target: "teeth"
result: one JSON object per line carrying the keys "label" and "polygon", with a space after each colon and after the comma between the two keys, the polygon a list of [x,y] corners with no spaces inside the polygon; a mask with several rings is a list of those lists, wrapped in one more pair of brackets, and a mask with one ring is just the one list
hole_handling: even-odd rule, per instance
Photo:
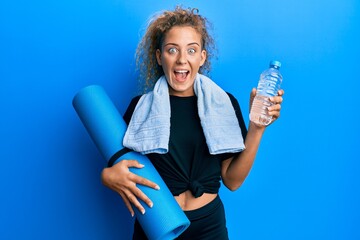
{"label": "teeth", "polygon": [[187,73],[189,71],[185,70],[179,70],[174,72],[178,73]]}

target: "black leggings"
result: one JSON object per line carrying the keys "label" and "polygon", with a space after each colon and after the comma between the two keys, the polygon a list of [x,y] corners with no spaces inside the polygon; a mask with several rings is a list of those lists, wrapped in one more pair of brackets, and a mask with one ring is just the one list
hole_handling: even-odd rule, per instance
{"label": "black leggings", "polygon": [[[228,235],[226,225],[225,214],[224,207],[221,200],[218,195],[215,199],[208,204],[198,209],[189,211],[184,211],[191,223],[189,227],[176,239],[180,240],[220,240],[228,240]],[[133,240],[148,240],[138,221],[135,220]]]}

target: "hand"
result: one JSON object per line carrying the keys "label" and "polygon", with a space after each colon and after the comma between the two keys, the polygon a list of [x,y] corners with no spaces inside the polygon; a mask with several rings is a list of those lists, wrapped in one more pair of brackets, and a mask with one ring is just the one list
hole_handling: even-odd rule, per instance
{"label": "hand", "polygon": [[256,88],[252,88],[251,92],[250,93],[249,109],[249,114],[251,111],[252,105],[255,97],[256,95],[256,90],[257,92]]}
{"label": "hand", "polygon": [[[273,103],[273,105],[267,108],[269,116],[272,116],[272,120],[270,124],[269,125],[271,124],[280,117],[280,115],[281,105],[283,100],[284,90],[282,90],[282,89],[278,91],[278,95],[273,97],[270,97],[269,101]],[[250,104],[249,108],[251,112],[251,110],[252,104],[256,95],[256,88],[253,88],[250,94]],[[264,126],[256,124],[258,127],[264,127]]]}
{"label": "hand", "polygon": [[272,115],[272,120],[270,124],[271,124],[279,118],[280,116],[281,105],[283,101],[284,89],[283,91],[282,89],[278,91],[278,95],[273,97],[269,97],[271,98],[269,99],[273,104],[272,106],[268,107],[268,113],[271,117]]}
{"label": "hand", "polygon": [[143,207],[140,203],[138,199],[140,199],[146,203],[150,207],[154,206],[152,202],[135,184],[139,184],[150,187],[154,189],[159,190],[159,186],[149,180],[132,173],[129,169],[130,167],[141,168],[145,167],[136,160],[123,160],[109,168],[105,168],[102,172],[101,177],[103,184],[118,193],[119,193],[132,216],[134,216],[134,211],[131,205],[131,203],[143,214],[145,213],[145,209]]}

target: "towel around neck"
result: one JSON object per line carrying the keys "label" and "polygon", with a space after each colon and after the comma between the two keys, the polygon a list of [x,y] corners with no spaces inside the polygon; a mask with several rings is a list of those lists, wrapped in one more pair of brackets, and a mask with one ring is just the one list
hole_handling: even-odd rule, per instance
{"label": "towel around neck", "polygon": [[[245,147],[241,132],[235,112],[227,93],[206,76],[197,74],[194,84],[194,91],[197,96],[198,112],[206,141],[210,154],[232,153],[242,151]],[[155,84],[153,91],[143,95],[137,104],[124,137],[123,142],[124,146],[142,154],[156,153],[163,154],[168,152],[168,147],[170,135],[170,118],[171,114],[168,84],[165,76],[161,76]]]}

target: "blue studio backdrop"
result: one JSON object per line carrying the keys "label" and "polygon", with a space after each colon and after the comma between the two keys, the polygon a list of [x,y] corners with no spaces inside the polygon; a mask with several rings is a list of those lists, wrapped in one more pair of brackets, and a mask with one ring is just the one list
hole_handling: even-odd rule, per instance
{"label": "blue studio backdrop", "polygon": [[360,203],[359,111],[360,27],[360,2],[356,0],[328,0],[222,1],[160,1],[80,0],[48,1],[42,0],[20,1],[0,1],[0,156],[1,161],[0,188],[0,239],[131,239],[133,220],[118,195],[100,184],[100,174],[106,163],[90,138],[71,105],[72,97],[83,87],[94,84],[103,86],[122,114],[131,99],[137,92],[134,53],[147,21],[153,13],[165,9],[172,9],[178,4],[199,9],[214,25],[213,33],[218,47],[218,58],[214,60],[211,76],[219,85],[237,97],[248,123],[248,101],[251,88],[256,86],[259,75],[272,59],[281,60],[285,95],[280,119],[266,130],[256,161],[248,178],[239,190],[231,192],[222,186],[220,193],[225,205],[230,239],[360,239]]}

